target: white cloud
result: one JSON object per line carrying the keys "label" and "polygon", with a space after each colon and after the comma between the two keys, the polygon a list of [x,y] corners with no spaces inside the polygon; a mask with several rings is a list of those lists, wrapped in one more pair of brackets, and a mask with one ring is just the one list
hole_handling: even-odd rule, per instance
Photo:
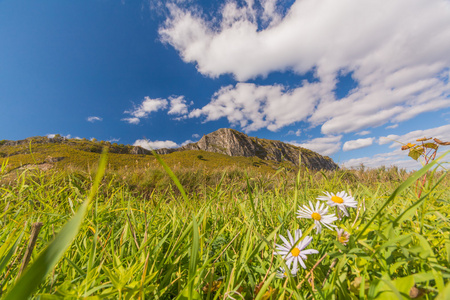
{"label": "white cloud", "polygon": [[399,148],[391,152],[377,154],[371,157],[365,157],[347,160],[341,164],[347,168],[358,167],[362,164],[367,167],[372,168],[377,168],[383,166],[389,167],[394,166],[405,169],[410,170],[418,169],[423,166],[418,162],[414,160],[409,157],[407,152],[402,152]]}
{"label": "white cloud", "polygon": [[381,136],[378,140],[378,144],[382,145],[397,141],[398,141],[399,136],[391,134],[391,135],[386,136],[382,137]]}
{"label": "white cloud", "polygon": [[268,86],[259,86],[252,83],[239,83],[234,86],[229,86],[223,87],[213,95],[212,101],[201,109],[195,109],[189,113],[189,117],[196,117],[205,116],[207,121],[217,120],[225,116],[232,125],[238,124],[247,132],[255,131],[262,128],[267,128],[270,130],[275,131],[287,125],[306,119],[308,115],[312,113],[316,105],[323,90],[323,84],[319,83],[306,83],[305,81],[304,86],[292,90],[286,91],[284,86],[280,85]]}
{"label": "white cloud", "polygon": [[[70,138],[77,139],[81,139],[81,137],[75,136],[77,137],[72,137],[71,134],[66,134],[68,135],[59,135],[62,137],[66,139],[72,139]],[[47,134],[46,136],[49,138],[53,138],[58,134]]]}
{"label": "white cloud", "polygon": [[308,149],[316,152],[322,155],[331,155],[337,152],[341,149],[341,141],[342,135],[337,136],[329,136],[325,137],[317,138],[301,143],[292,142],[288,142],[288,143]]}
{"label": "white cloud", "polygon": [[368,130],[364,131],[362,131],[355,134],[358,135],[362,136],[367,135],[371,133],[371,131],[366,131]]}
{"label": "white cloud", "polygon": [[[261,16],[251,5],[238,6],[235,1],[227,1],[220,11],[220,23],[216,24],[206,21],[191,5],[184,9],[172,4],[168,6],[171,14],[159,31],[162,41],[172,45],[186,62],[195,62],[200,73],[214,77],[227,73],[234,74],[238,80],[244,80],[274,71],[283,71],[290,68],[299,73],[305,73],[317,65],[319,75],[336,72],[341,69],[364,67],[357,73],[365,73],[369,71],[382,71],[375,63],[381,63],[381,68],[388,68],[393,71],[387,81],[394,83],[404,83],[408,77],[422,76],[412,74],[403,69],[398,69],[398,65],[407,65],[412,61],[419,59],[425,61],[427,66],[436,61],[447,60],[445,56],[450,45],[449,37],[450,9],[447,1],[409,0],[400,0],[384,3],[374,0],[370,1],[344,0],[338,2],[331,0],[305,0],[294,2],[286,15],[282,19],[276,12],[275,1],[266,2],[267,8]],[[258,16],[263,17],[274,16],[274,20],[262,31],[258,26]],[[436,35],[430,36],[430,31]]]}
{"label": "white cloud", "polygon": [[87,121],[92,123],[96,121],[100,121],[104,120],[100,117],[95,116],[91,116],[87,118]]}
{"label": "white cloud", "polygon": [[[185,62],[195,63],[199,72],[210,77],[217,77],[223,74],[233,74],[237,80],[243,81],[272,72],[291,70],[299,75],[313,70],[319,82],[302,83],[302,87],[288,89],[282,86],[246,86],[222,87],[205,107],[195,110],[190,116],[205,116],[207,121],[216,120],[223,117],[249,131],[265,127],[272,131],[299,121],[308,121],[314,126],[321,125],[321,132],[327,135],[354,132],[388,123],[402,122],[424,112],[450,107],[450,71],[450,2],[445,0],[401,0],[382,2],[375,0],[362,1],[354,0],[296,0],[284,16],[280,14],[275,0],[260,0],[263,11],[259,13],[255,8],[254,1],[246,1],[247,5],[238,5],[232,0],[221,7],[220,15],[208,21],[191,5],[184,9],[172,4],[168,6],[171,14],[159,31],[162,41],[173,46]],[[335,99],[334,91],[340,72],[352,72],[352,77],[359,85],[343,99]],[[250,97],[246,99],[242,98],[245,89]],[[281,100],[273,99],[274,94],[281,96]]]}
{"label": "white cloud", "polygon": [[157,141],[159,140],[153,141],[143,139],[139,139],[134,142],[133,146],[139,146],[146,149],[150,150],[153,149],[153,150],[163,148],[174,148],[178,147],[178,144],[174,142],[169,140],[163,141]]}
{"label": "white cloud", "polygon": [[[422,167],[421,163],[414,160],[408,156],[408,151],[402,151],[401,149],[402,143],[405,144],[409,142],[416,143],[416,139],[426,137],[430,137],[437,138],[443,141],[450,141],[450,125],[446,125],[438,127],[422,130],[416,130],[400,136],[398,135],[390,135],[378,138],[378,143],[381,145],[391,143],[389,147],[395,149],[391,152],[377,154],[371,157],[366,157],[351,159],[344,162],[343,165],[348,168],[353,167],[357,167],[362,164],[368,167],[376,168],[382,166],[396,166],[410,170],[418,169]],[[447,148],[440,148],[445,150]]]}
{"label": "white cloud", "polygon": [[180,144],[180,145],[172,141],[168,140],[164,141],[160,141],[156,140],[157,141],[152,141],[144,139],[139,139],[134,142],[133,146],[139,146],[146,149],[150,150],[152,149],[154,150],[164,148],[176,148],[195,142],[191,140],[187,140]]}
{"label": "white cloud", "polygon": [[168,100],[159,98],[153,99],[147,96],[146,96],[143,101],[139,106],[133,108],[133,110],[128,110],[123,112],[132,116],[133,117],[121,119],[131,124],[138,124],[142,118],[147,118],[150,113],[158,111],[166,108],[168,104]]}
{"label": "white cloud", "polygon": [[191,143],[193,143],[195,142],[191,140],[187,140],[180,145],[183,146],[184,146]]}
{"label": "white cloud", "polygon": [[196,139],[200,138],[200,135],[198,134],[193,134],[192,137]]}
{"label": "white cloud", "polygon": [[[188,113],[188,106],[183,96],[170,96],[168,100],[160,98],[153,99],[147,96],[142,102],[139,106],[135,106],[132,110],[128,110],[124,112],[132,117],[120,119],[131,124],[139,124],[142,118],[146,118],[153,112],[169,109],[167,113],[170,115],[177,115],[181,116],[174,119],[179,120],[186,118]],[[189,104],[192,105],[193,101]]]}
{"label": "white cloud", "polygon": [[126,122],[130,124],[135,124],[135,125],[140,123],[140,119],[136,117],[132,117],[134,118],[125,118],[121,119],[121,120]]}
{"label": "white cloud", "polygon": [[296,131],[291,130],[286,134],[289,135],[296,135],[297,137],[301,135],[301,129],[299,129]]}
{"label": "white cloud", "polygon": [[394,129],[398,127],[398,124],[392,124],[394,125],[387,126],[386,129]]}
{"label": "white cloud", "polygon": [[348,151],[363,148],[372,145],[374,138],[364,138],[366,139],[361,139],[346,141],[343,146],[343,151]]}
{"label": "white cloud", "polygon": [[169,115],[173,114],[178,115],[184,115],[188,113],[188,108],[186,104],[186,99],[185,101],[184,96],[179,96],[177,97],[169,97],[170,103],[170,108],[168,112]]}
{"label": "white cloud", "polygon": [[443,126],[437,127],[424,130],[415,130],[401,136],[393,135],[389,135],[386,137],[380,137],[378,143],[381,144],[386,144],[390,142],[394,141],[390,146],[390,148],[396,148],[396,147],[400,148],[402,144],[411,143],[417,143],[416,140],[417,139],[425,137],[430,138],[430,137],[437,138],[445,142],[450,141],[450,125],[445,125]]}

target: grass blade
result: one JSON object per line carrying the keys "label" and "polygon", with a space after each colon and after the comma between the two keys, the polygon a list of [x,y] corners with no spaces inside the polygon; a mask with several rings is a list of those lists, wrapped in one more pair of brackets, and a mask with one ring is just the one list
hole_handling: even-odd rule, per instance
{"label": "grass blade", "polygon": [[357,241],[361,236],[361,235],[365,233],[368,228],[373,222],[381,213],[389,203],[391,203],[396,197],[399,194],[407,188],[426,173],[430,169],[441,159],[449,153],[450,151],[446,151],[442,156],[435,160],[431,163],[425,166],[416,172],[399,186],[378,210],[356,237]]}
{"label": "grass blade", "polygon": [[58,262],[72,242],[79,230],[90,203],[95,195],[106,167],[106,162],[107,156],[105,151],[101,157],[97,174],[88,199],[81,205],[74,217],[67,222],[56,236],[54,240],[48,245],[46,249],[41,252],[36,260],[24,274],[19,279],[15,285],[6,296],[4,300],[26,299],[31,296],[34,291]]}
{"label": "grass blade", "polygon": [[196,269],[198,257],[199,245],[199,236],[198,225],[195,217],[194,215],[193,222],[193,239],[192,250],[190,259],[189,272],[189,288],[188,286],[189,299],[192,299],[193,293],[194,278],[196,273]]}
{"label": "grass blade", "polygon": [[[8,262],[11,258],[16,250],[22,239],[24,234],[24,231],[22,231],[22,232],[18,238],[16,240],[14,244],[9,250],[7,254],[1,258],[0,263],[0,272],[1,274],[3,270],[6,266]],[[8,245],[9,244],[7,240],[4,244],[4,246]],[[11,237],[12,239],[12,236]]]}
{"label": "grass blade", "polygon": [[189,203],[189,201],[184,189],[178,179],[173,172],[169,167],[153,149],[152,151],[153,155],[154,155],[160,164],[162,165],[166,172],[170,177],[173,181],[179,190],[182,195],[183,199],[187,202],[185,203]]}

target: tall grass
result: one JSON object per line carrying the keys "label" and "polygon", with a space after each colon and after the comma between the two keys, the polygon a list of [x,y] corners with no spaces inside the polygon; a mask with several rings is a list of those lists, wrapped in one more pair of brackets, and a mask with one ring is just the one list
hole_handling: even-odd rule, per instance
{"label": "tall grass", "polygon": [[[67,249],[51,269],[37,272],[42,279],[32,294],[35,299],[311,299],[407,299],[411,298],[442,299],[450,292],[450,254],[449,211],[450,181],[447,173],[430,172],[419,199],[414,180],[428,171],[424,169],[414,175],[386,170],[382,171],[324,172],[311,173],[303,170],[298,175],[283,171],[273,176],[239,173],[214,175],[208,185],[176,170],[165,184],[145,191],[145,185],[130,186],[126,179],[116,173],[106,174],[94,196],[90,191],[95,182],[90,173],[43,172],[38,170],[24,170],[11,182],[0,186],[0,296],[13,298],[16,286],[23,287],[24,278],[48,253],[48,247],[68,232],[63,229],[86,209],[84,220],[79,219],[78,233],[73,241],[67,236],[64,245]],[[334,223],[351,234],[348,244],[344,245],[337,240],[335,231],[325,229],[318,235],[309,230],[313,240],[309,247],[318,250],[318,254],[308,256],[305,270],[301,269],[296,277],[277,278],[277,271],[286,265],[282,257],[274,253],[276,243],[281,244],[280,235],[286,236],[287,230],[302,229],[305,236],[312,223],[308,220],[295,218],[298,206],[312,201],[324,191],[338,192],[342,190],[350,192],[358,202],[358,208],[351,211],[350,216]],[[28,271],[18,279],[18,273],[28,241],[31,224],[38,221],[43,224]],[[179,184],[169,181],[179,177]]]}

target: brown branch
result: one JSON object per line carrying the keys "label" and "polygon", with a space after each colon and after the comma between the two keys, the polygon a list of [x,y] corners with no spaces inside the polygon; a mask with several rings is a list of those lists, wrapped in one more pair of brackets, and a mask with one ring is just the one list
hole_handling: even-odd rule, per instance
{"label": "brown branch", "polygon": [[[314,270],[323,260],[328,254],[326,253],[321,257],[311,269],[305,276],[303,280],[295,287],[298,289],[300,289],[301,285],[311,276]],[[291,299],[293,294],[292,293],[288,299],[288,300]]]}
{"label": "brown branch", "polygon": [[44,224],[41,222],[37,222],[32,224],[32,229],[28,246],[25,253],[21,268],[20,269],[17,278],[19,278],[27,266],[30,260],[32,252],[35,246],[36,241],[41,228]]}
{"label": "brown branch", "polygon": [[322,287],[324,286],[330,274],[331,274],[332,270],[336,264],[338,260],[337,258],[333,260],[332,264],[331,264],[327,273],[323,282]]}
{"label": "brown branch", "polygon": [[434,138],[434,140],[437,144],[442,145],[450,145],[450,142],[444,142],[436,138]]}

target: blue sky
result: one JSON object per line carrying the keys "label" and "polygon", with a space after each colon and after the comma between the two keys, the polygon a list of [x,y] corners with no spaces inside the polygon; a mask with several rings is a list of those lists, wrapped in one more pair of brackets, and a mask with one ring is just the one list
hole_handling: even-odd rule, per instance
{"label": "blue sky", "polygon": [[173,147],[197,140],[203,135],[224,127],[234,128],[250,135],[293,143],[332,157],[335,161],[349,167],[363,163],[368,166],[393,165],[409,168],[418,166],[398,149],[402,145],[391,141],[409,142],[426,135],[450,141],[450,2],[446,0],[397,0],[388,2],[347,0],[243,0],[215,1],[177,0],[124,1],[102,0],[80,1],[41,1],[1,0],[0,5],[0,99],[3,114],[0,120],[0,139],[16,140],[38,135],[60,134],[65,136],[106,140],[149,147]]}

